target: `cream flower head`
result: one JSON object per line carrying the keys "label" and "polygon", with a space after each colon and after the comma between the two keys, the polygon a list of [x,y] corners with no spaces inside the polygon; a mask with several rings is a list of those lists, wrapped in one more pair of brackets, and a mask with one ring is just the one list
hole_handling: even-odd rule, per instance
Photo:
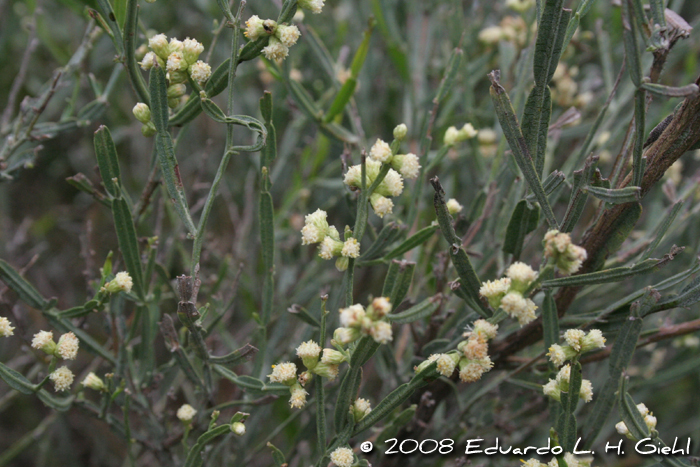
{"label": "cream flower head", "polygon": [[278,383],[287,383],[295,381],[296,379],[297,368],[295,364],[290,362],[286,362],[271,366],[273,370],[271,374],[267,376],[271,382]]}
{"label": "cream flower head", "polygon": [[72,331],[68,333],[64,334],[60,337],[57,346],[57,351],[61,358],[65,360],[73,360],[76,358],[79,347],[79,340]]}
{"label": "cream flower head", "polygon": [[56,392],[60,392],[68,390],[73,382],[74,376],[70,369],[66,366],[62,366],[54,371],[49,375],[49,379],[54,383],[54,387]]}
{"label": "cream flower head", "polygon": [[188,404],[184,404],[178,409],[177,414],[177,418],[184,423],[189,424],[194,418],[197,412],[198,411]]}
{"label": "cream flower head", "polygon": [[8,337],[14,335],[14,331],[15,327],[11,326],[11,322],[5,317],[0,317],[0,337]]}
{"label": "cream flower head", "polygon": [[330,455],[330,459],[333,464],[338,467],[351,467],[354,462],[354,456],[353,452],[350,448],[344,447],[339,447],[334,450]]}

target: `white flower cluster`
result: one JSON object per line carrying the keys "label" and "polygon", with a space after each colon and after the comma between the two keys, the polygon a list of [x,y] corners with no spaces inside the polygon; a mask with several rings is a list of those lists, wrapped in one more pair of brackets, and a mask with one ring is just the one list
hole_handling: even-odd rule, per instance
{"label": "white flower cluster", "polygon": [[319,344],[312,340],[310,340],[301,344],[296,350],[297,356],[301,358],[308,371],[300,376],[299,380],[303,382],[302,385],[311,379],[311,375],[315,374],[333,381],[337,377],[339,364],[345,361],[345,356],[332,349],[323,349],[323,357],[321,357],[322,350]]}
{"label": "white flower cluster", "polygon": [[[299,382],[297,379],[297,368],[295,364],[290,362],[286,362],[275,365],[272,365],[273,372],[268,376],[271,382],[284,384],[289,387],[290,395],[291,396],[289,401],[292,408],[301,408],[305,406],[307,393],[300,382],[306,383],[310,375],[306,372],[299,376]],[[303,343],[301,347],[305,350],[309,350],[311,346],[305,346]]]}
{"label": "white flower cluster", "polygon": [[486,298],[491,306],[495,309],[501,308],[512,317],[518,320],[521,326],[530,322],[536,318],[535,310],[538,308],[531,299],[525,297],[524,294],[533,282],[537,279],[538,273],[532,269],[529,265],[521,262],[515,262],[510,266],[506,272],[506,277],[497,280],[484,282],[479,291],[480,295]]}
{"label": "white flower cluster", "polygon": [[330,455],[330,459],[333,464],[337,467],[351,467],[354,463],[354,455],[352,449],[345,447],[337,447]]}
{"label": "white flower cluster", "polygon": [[603,336],[601,330],[593,329],[587,333],[578,329],[570,329],[566,331],[564,336],[567,344],[563,346],[555,344],[550,347],[547,355],[552,363],[558,367],[563,365],[565,361],[572,359],[575,356],[601,348],[605,347],[606,340]]}
{"label": "white flower cluster", "polygon": [[0,317],[0,337],[8,337],[14,335],[14,331],[15,327],[11,326],[11,322],[5,317]]}
{"label": "white flower cluster", "polygon": [[467,123],[460,129],[458,129],[454,126],[449,127],[446,131],[443,141],[446,146],[453,146],[458,143],[471,139],[477,136],[478,132],[471,123]]}
{"label": "white flower cluster", "polygon": [[123,271],[116,274],[115,278],[109,282],[105,284],[101,291],[113,294],[120,292],[130,293],[133,287],[133,281],[131,277],[128,272]]}
{"label": "white flower cluster", "polygon": [[[590,467],[593,461],[592,457],[575,456],[572,454],[567,452],[563,456],[567,466],[570,467]],[[526,461],[520,461],[523,462],[522,467],[559,467],[558,458],[554,457],[546,464],[532,458]]]}
{"label": "white flower cluster", "polygon": [[437,362],[437,371],[443,376],[450,378],[455,370],[459,369],[460,381],[470,383],[479,380],[483,374],[489,371],[493,366],[488,353],[488,340],[493,339],[497,335],[498,325],[494,325],[483,319],[480,319],[474,322],[472,330],[464,335],[469,337],[458,344],[456,351],[440,354],[435,354],[413,369],[418,373],[422,371],[432,362]]}
{"label": "white flower cluster", "polygon": [[550,258],[558,268],[562,274],[567,275],[573,274],[579,270],[582,264],[587,258],[587,253],[585,249],[579,246],[572,244],[571,238],[569,234],[560,232],[557,230],[549,230],[544,237],[544,250],[545,257]]}
{"label": "white flower cluster", "polygon": [[[637,408],[643,418],[646,425],[650,433],[654,432],[656,427],[657,421],[656,417],[649,410],[644,403],[637,404]],[[632,440],[636,440],[629,430],[625,423],[621,421],[614,426],[619,434],[623,435]]]}
{"label": "white flower cluster", "polygon": [[393,339],[391,324],[383,319],[391,310],[392,306],[386,297],[378,297],[373,300],[372,304],[365,309],[362,305],[356,304],[339,310],[340,316],[341,327],[336,329],[332,338],[336,344],[342,346],[348,345],[358,339],[362,334],[369,335],[379,344],[385,344],[389,342]]}
{"label": "white flower cluster", "polygon": [[[393,169],[390,168],[384,179],[370,196],[370,202],[375,213],[380,217],[393,212],[393,201],[389,198],[398,196],[403,192],[403,180],[400,174]],[[350,187],[357,189],[361,189],[362,185],[362,166],[358,164],[350,167],[344,177],[344,183]],[[369,157],[365,162],[366,178],[365,183],[367,188],[375,181],[381,170],[382,163]]]}
{"label": "white flower cluster", "polygon": [[[171,108],[177,107],[185,93],[186,89],[184,84],[188,79],[188,75],[201,86],[211,77],[211,66],[198,58],[204,50],[204,46],[196,40],[188,37],[183,42],[174,37],[169,40],[165,34],[158,34],[151,37],[148,45],[151,51],[145,54],[140,64],[142,69],[149,70],[156,65],[165,69],[169,83],[167,92],[168,104]],[[142,127],[142,132],[147,133]]]}
{"label": "white flower cluster", "polygon": [[289,25],[279,24],[275,21],[270,19],[263,20],[256,15],[252,15],[246,23],[246,29],[243,34],[252,41],[269,36],[269,41],[267,46],[262,49],[263,53],[268,60],[272,60],[279,61],[283,60],[288,56],[289,48],[296,44],[301,34],[298,28],[293,25]]}
{"label": "white flower cluster", "polygon": [[[560,402],[561,392],[569,392],[569,387],[571,368],[569,364],[562,366],[555,379],[551,380],[543,386],[543,393],[548,396]],[[583,379],[581,383],[579,394],[579,398],[583,400],[586,404],[591,401],[593,395],[592,384],[589,380]]]}
{"label": "white flower cluster", "polygon": [[336,262],[336,267],[341,271],[347,268],[349,258],[357,258],[360,254],[360,245],[357,239],[353,237],[348,237],[342,242],[337,229],[333,226],[329,226],[327,219],[327,212],[320,209],[312,213],[305,216],[305,224],[301,231],[302,237],[302,245],[314,244],[319,243],[319,256],[324,259],[329,260],[336,256],[340,257]]}
{"label": "white flower cluster", "polygon": [[[397,154],[392,150],[392,146],[381,139],[377,139],[373,146],[371,147],[369,155],[370,159],[379,162],[389,164],[404,177],[409,179],[413,179],[417,178],[421,167],[417,156],[413,153],[401,154]],[[405,125],[401,123],[394,132],[396,136],[401,136],[405,137],[405,133],[402,131]],[[396,138],[396,144],[398,148],[398,143],[403,138]]]}
{"label": "white flower cluster", "polygon": [[[59,339],[58,344],[53,340],[53,333],[50,331],[40,331],[33,336],[31,347],[44,352],[48,355],[66,360],[75,360],[79,349],[79,340],[72,331],[62,335]],[[49,379],[54,383],[56,392],[68,390],[74,379],[74,375],[68,367],[64,366],[49,374]]]}

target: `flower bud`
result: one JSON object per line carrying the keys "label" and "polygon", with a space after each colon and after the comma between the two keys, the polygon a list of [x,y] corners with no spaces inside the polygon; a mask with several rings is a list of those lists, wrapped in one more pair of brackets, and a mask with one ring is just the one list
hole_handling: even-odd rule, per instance
{"label": "flower bud", "polygon": [[306,397],[308,393],[303,389],[299,383],[296,383],[290,387],[290,391],[291,395],[290,400],[290,406],[293,408],[303,408],[306,404]]}
{"label": "flower bud", "polygon": [[252,41],[256,40],[262,35],[266,32],[264,26],[264,21],[256,15],[252,15],[246,22],[246,29],[244,32],[245,37]]}
{"label": "flower bud", "polygon": [[204,51],[204,47],[201,43],[194,39],[190,39],[189,36],[183,43],[183,56],[186,62],[190,65],[194,64],[198,59],[199,55]]}
{"label": "flower bud", "polygon": [[371,412],[371,406],[370,402],[366,399],[358,398],[353,404],[350,409],[352,413],[356,424],[363,419],[367,415]]}
{"label": "flower bud", "polygon": [[97,376],[94,372],[90,372],[86,377],[81,384],[85,387],[98,391],[106,391],[107,388],[102,379]]}
{"label": "flower bud", "polygon": [[298,6],[304,9],[309,10],[313,13],[316,14],[322,13],[321,12],[325,2],[325,0],[298,0]]}
{"label": "flower bud", "polygon": [[337,377],[338,373],[338,365],[331,365],[327,364],[320,362],[322,363],[318,363],[312,371],[315,374],[328,379],[332,381]]}
{"label": "flower bud", "polygon": [[346,361],[346,356],[342,353],[336,350],[328,348],[323,349],[323,353],[321,358],[321,362],[328,365],[338,365]]}
{"label": "flower bud", "polygon": [[239,436],[243,436],[246,432],[246,428],[244,424],[240,422],[234,422],[231,426],[231,431],[234,433]]}
{"label": "flower bud", "polygon": [[398,140],[402,140],[406,137],[407,133],[407,126],[403,123],[398,125],[394,128],[393,133],[394,138]]}
{"label": "flower bud", "polygon": [[291,25],[278,25],[275,32],[276,37],[287,47],[290,47],[296,44],[300,36],[300,32],[297,26]]}
{"label": "flower bud", "polygon": [[184,50],[184,43],[176,38],[171,38],[169,43],[168,46],[169,55],[176,53],[182,54]]}
{"label": "flower bud", "polygon": [[49,355],[54,355],[56,351],[56,344],[53,340],[53,333],[50,331],[41,331],[34,335],[31,346],[36,349],[41,350]]}
{"label": "flower bud", "polygon": [[159,34],[154,36],[149,39],[149,46],[154,53],[163,60],[167,60],[168,56],[170,53],[169,49],[169,45],[165,34]]}
{"label": "flower bud", "polygon": [[338,328],[334,331],[333,338],[335,342],[343,346],[352,343],[360,337],[360,330],[353,328],[342,327]]}
{"label": "flower bud", "polygon": [[146,124],[151,121],[151,112],[149,107],[144,103],[139,102],[134,106],[132,110],[133,114],[140,123]]}
{"label": "flower bud", "polygon": [[[168,87],[167,92],[167,97],[170,98],[179,98],[183,96],[185,94],[186,90],[186,86],[183,84],[172,84]],[[147,122],[142,122],[145,123]]]}
{"label": "flower bud", "polygon": [[156,134],[157,132],[156,128],[152,122],[147,123],[149,124],[142,125],[141,130],[142,135],[145,137],[150,137]]}

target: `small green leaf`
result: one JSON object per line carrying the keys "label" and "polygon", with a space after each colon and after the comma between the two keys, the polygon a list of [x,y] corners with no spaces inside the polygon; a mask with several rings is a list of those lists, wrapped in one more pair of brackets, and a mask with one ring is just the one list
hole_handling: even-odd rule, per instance
{"label": "small green leaf", "polygon": [[121,179],[120,171],[117,152],[109,130],[106,126],[102,125],[95,133],[94,140],[94,146],[101,178],[108,194],[114,198],[120,197],[121,193],[119,188]]}
{"label": "small green leaf", "polygon": [[397,257],[421,245],[429,239],[437,231],[439,227],[435,225],[431,225],[420,230],[399,245],[384,256],[384,260],[389,260]]}
{"label": "small green leaf", "polygon": [[136,294],[142,299],[144,298],[143,283],[143,274],[137,237],[130,209],[124,199],[120,197],[112,200],[112,210],[119,247],[125,262],[126,268],[133,280]]}
{"label": "small green leaf", "polygon": [[283,453],[276,447],[270,442],[268,442],[267,445],[272,451],[272,456],[276,466],[279,467],[284,467],[288,465],[285,457]]}
{"label": "small green leaf", "polygon": [[24,394],[32,394],[34,391],[34,385],[20,373],[0,362],[0,378],[2,378],[8,386]]}
{"label": "small green leaf", "polygon": [[416,263],[403,261],[399,268],[397,279],[388,298],[393,307],[398,307],[405,297],[410,287],[414,272],[416,267]]}
{"label": "small green leaf", "polygon": [[61,412],[67,412],[71,407],[75,396],[63,397],[57,397],[50,393],[44,389],[40,389],[37,393],[38,398],[47,406]]}
{"label": "small green leaf", "polygon": [[643,176],[645,169],[646,161],[643,157],[643,147],[646,135],[645,127],[646,115],[646,92],[642,89],[638,89],[635,93],[635,137],[632,161],[633,161],[633,178],[632,183],[636,186],[641,186]]}
{"label": "small green leaf", "polygon": [[641,88],[655,95],[665,97],[681,97],[685,98],[697,95],[700,89],[695,83],[680,87],[674,87],[662,85],[654,83],[642,83]]}
{"label": "small green leaf", "polygon": [[463,52],[460,48],[455,48],[451,55],[439,87],[433,101],[435,103],[441,103],[453,86],[457,74],[461,69],[461,64],[463,56]]}
{"label": "small green leaf", "polygon": [[510,219],[506,232],[503,248],[503,252],[512,254],[514,259],[518,259],[521,253],[525,238],[529,233],[536,229],[539,222],[539,218],[540,210],[539,206],[529,207],[526,200],[521,200],[516,206]]}
{"label": "small green leaf", "polygon": [[641,189],[639,186],[630,186],[617,189],[609,189],[593,186],[585,186],[584,191],[607,203],[614,205],[635,202],[639,202]]}
{"label": "small green leaf", "polygon": [[622,17],[623,25],[623,38],[627,63],[627,67],[629,71],[630,77],[635,86],[638,87],[642,84],[642,71],[640,49],[638,42],[638,25],[635,17],[630,8],[630,0],[622,0],[622,9],[623,13]]}
{"label": "small green leaf", "polygon": [[0,279],[12,290],[18,295],[20,299],[28,305],[36,309],[41,310],[45,309],[48,303],[34,287],[27,281],[11,266],[5,261],[0,258]]}
{"label": "small green leaf", "polygon": [[389,322],[399,324],[404,324],[414,322],[432,315],[436,311],[440,304],[439,296],[435,296],[426,299],[419,303],[399,313],[386,315]]}

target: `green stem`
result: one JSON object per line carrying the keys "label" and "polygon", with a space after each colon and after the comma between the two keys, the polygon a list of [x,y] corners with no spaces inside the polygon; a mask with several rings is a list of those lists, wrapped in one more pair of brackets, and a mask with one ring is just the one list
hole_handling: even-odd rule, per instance
{"label": "green stem", "polygon": [[[226,147],[218,168],[210,190],[206,200],[194,239],[191,263],[191,273],[194,274],[195,268],[199,262],[201,255],[202,246],[206,224],[212,208],[214,200],[218,192],[219,185],[222,179],[232,155],[237,153],[233,150],[234,124],[227,124]],[[236,74],[237,67],[239,63],[239,28],[240,18],[243,10],[244,2],[241,2],[238,12],[232,23],[233,34],[232,35],[232,53],[229,67],[228,82],[228,89],[227,110],[229,115],[233,115],[234,97],[234,91],[233,87]],[[231,13],[226,4],[219,1],[220,6],[224,10],[224,14],[229,18]]]}

